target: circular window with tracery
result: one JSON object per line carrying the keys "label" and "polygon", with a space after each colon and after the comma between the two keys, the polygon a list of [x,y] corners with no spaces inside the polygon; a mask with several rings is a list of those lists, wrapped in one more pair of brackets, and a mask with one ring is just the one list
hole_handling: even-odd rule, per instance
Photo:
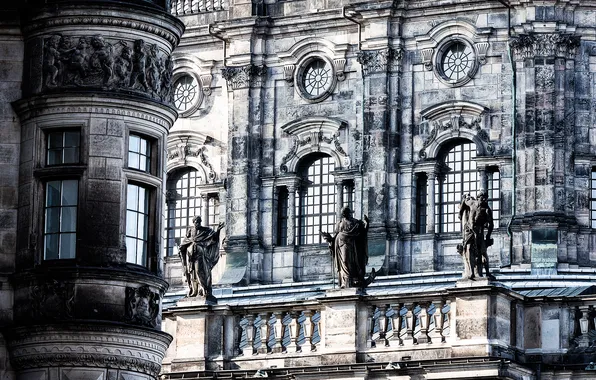
{"label": "circular window with tracery", "polygon": [[466,83],[474,76],[477,66],[475,52],[471,45],[461,40],[447,42],[440,48],[437,61],[438,71],[442,80],[449,85],[461,85]]}
{"label": "circular window with tracery", "polygon": [[297,80],[301,94],[306,99],[312,101],[321,101],[331,94],[332,87],[334,83],[333,70],[332,65],[326,60],[315,56],[314,58],[308,59],[302,64],[299,70]]}
{"label": "circular window with tracery", "polygon": [[180,113],[187,113],[197,107],[199,102],[199,88],[197,80],[192,75],[185,74],[176,80],[174,87],[174,104]]}

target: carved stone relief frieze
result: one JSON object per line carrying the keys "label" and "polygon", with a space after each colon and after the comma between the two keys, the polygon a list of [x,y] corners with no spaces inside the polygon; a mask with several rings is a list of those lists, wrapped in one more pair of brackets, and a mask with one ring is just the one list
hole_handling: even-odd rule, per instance
{"label": "carved stone relief frieze", "polygon": [[29,317],[33,319],[56,320],[69,319],[73,317],[74,293],[74,284],[55,280],[37,284],[32,287],[30,292]]}
{"label": "carved stone relief frieze", "polygon": [[50,91],[56,89],[84,89],[88,88],[108,90],[122,90],[151,97],[156,100],[170,104],[173,100],[171,91],[173,64],[171,56],[165,54],[154,44],[150,45],[140,38],[132,42],[123,40],[115,41],[110,41],[101,35],[85,36],[70,36],[55,34],[44,39],[43,56],[43,76],[42,91]]}
{"label": "carved stone relief frieze", "polygon": [[399,65],[403,56],[403,49],[387,48],[386,49],[374,50],[363,50],[357,53],[357,61],[362,65],[364,75],[368,75],[374,73],[386,72],[400,66]]}
{"label": "carved stone relief frieze", "polygon": [[330,136],[326,135],[321,131],[313,131],[302,137],[294,136],[293,143],[287,154],[283,157],[280,166],[281,173],[287,173],[288,169],[287,164],[292,158],[297,157],[297,153],[300,147],[308,146],[319,152],[321,143],[332,145],[335,152],[343,158],[343,163],[345,166],[349,166],[351,162],[348,155],[342,147],[339,138],[340,134],[337,132]]}
{"label": "carved stone relief frieze", "polygon": [[259,87],[264,80],[267,73],[267,67],[264,65],[258,66],[251,64],[250,65],[235,67],[230,66],[222,69],[222,77],[227,81],[228,90],[234,90],[243,88],[247,88],[252,86]]}
{"label": "carved stone relief frieze", "polygon": [[150,288],[146,285],[138,288],[126,287],[125,310],[125,320],[129,323],[155,328],[159,326],[159,309],[160,297],[158,293],[152,292]]}
{"label": "carved stone relief frieze", "polygon": [[555,34],[522,34],[516,37],[511,37],[510,45],[514,52],[516,60],[520,60],[537,57],[549,57],[572,58],[574,57],[580,45],[580,36],[569,34],[557,33]]}

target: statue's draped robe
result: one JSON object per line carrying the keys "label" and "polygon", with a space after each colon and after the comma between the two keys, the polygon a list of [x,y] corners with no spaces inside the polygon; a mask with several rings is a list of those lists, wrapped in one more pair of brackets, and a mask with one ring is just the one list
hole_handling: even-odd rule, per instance
{"label": "statue's draped robe", "polygon": [[193,295],[210,296],[212,292],[212,281],[211,272],[213,268],[217,263],[219,259],[219,232],[208,227],[201,226],[197,228],[193,227],[187,230],[187,235],[180,246],[182,248],[186,248],[187,262],[189,273],[191,293]]}
{"label": "statue's draped robe", "polygon": [[335,236],[332,243],[335,263],[339,276],[339,283],[340,287],[349,287],[354,285],[363,286],[367,262],[368,262],[367,241],[367,233],[365,224],[361,221],[356,219],[343,217],[336,225],[335,230]]}

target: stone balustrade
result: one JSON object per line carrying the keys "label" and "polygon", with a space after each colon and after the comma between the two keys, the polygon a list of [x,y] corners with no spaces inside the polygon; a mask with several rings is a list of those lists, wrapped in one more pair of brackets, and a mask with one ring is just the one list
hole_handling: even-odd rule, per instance
{"label": "stone balustrade", "polygon": [[171,14],[177,16],[182,16],[186,15],[210,12],[215,11],[220,11],[224,10],[228,8],[228,4],[226,0],[172,0],[171,5]]}

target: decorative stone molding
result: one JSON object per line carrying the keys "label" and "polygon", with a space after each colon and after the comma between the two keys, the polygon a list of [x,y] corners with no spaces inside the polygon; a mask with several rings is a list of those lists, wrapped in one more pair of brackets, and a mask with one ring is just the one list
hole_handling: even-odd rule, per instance
{"label": "decorative stone molding", "polygon": [[336,169],[340,169],[344,166],[349,167],[351,163],[349,156],[342,146],[340,139],[340,129],[346,126],[345,122],[339,120],[326,118],[309,118],[305,120],[297,120],[282,126],[282,130],[293,137],[292,145],[287,153],[283,156],[280,166],[281,173],[294,172],[298,161],[302,157],[313,152],[322,152],[330,154],[336,160]]}
{"label": "decorative stone molding", "polygon": [[228,90],[233,90],[251,87],[260,87],[267,73],[267,67],[264,65],[258,66],[251,64],[249,65],[236,67],[230,66],[222,69],[222,76],[227,82]]}
{"label": "decorative stone molding", "polygon": [[515,60],[522,60],[537,57],[555,57],[571,59],[576,55],[580,42],[581,37],[577,35],[560,33],[549,34],[541,33],[533,33],[531,34],[521,34],[516,37],[512,37],[510,41],[510,45],[514,52]]}
{"label": "decorative stone molding", "polygon": [[200,77],[200,82],[202,89],[203,92],[206,96],[210,96],[212,92],[211,87],[211,85],[213,77],[211,73],[207,73],[209,74],[201,74]]}
{"label": "decorative stone molding", "polygon": [[30,298],[31,306],[29,309],[31,319],[36,321],[45,320],[45,321],[69,319],[73,317],[72,310],[74,303],[75,292],[73,283],[68,283],[56,280],[48,280],[48,281],[37,284],[30,289]]}
{"label": "decorative stone molding", "polygon": [[128,323],[137,324],[143,326],[155,328],[160,325],[159,313],[160,307],[160,297],[158,293],[152,292],[148,285],[144,285],[138,288],[126,287],[125,304],[125,319]]}
{"label": "decorative stone molding", "polygon": [[294,86],[294,79],[295,65],[293,64],[289,64],[284,66],[284,79],[288,84],[290,86]]}
{"label": "decorative stone molding", "polygon": [[418,155],[421,159],[434,158],[441,143],[451,138],[462,137],[468,138],[474,142],[482,153],[494,154],[495,150],[494,145],[490,142],[490,138],[488,133],[484,127],[484,120],[488,110],[481,106],[472,103],[462,102],[447,102],[429,108],[421,112],[422,123],[419,126],[419,134],[425,137],[419,150]]}
{"label": "decorative stone molding", "polygon": [[101,26],[105,28],[108,24],[113,27],[118,27],[137,30],[158,36],[165,39],[174,46],[178,45],[183,29],[183,25],[179,20],[178,35],[167,29],[157,26],[157,24],[144,22],[145,21],[131,19],[100,16],[91,16],[81,17],[72,15],[67,17],[52,19],[46,19],[36,22],[30,22],[23,26],[23,32],[27,34],[36,30],[60,28],[65,26],[70,28],[79,25],[81,30],[91,29],[94,26]]}
{"label": "decorative stone molding", "polygon": [[481,42],[475,44],[477,55],[479,61],[482,65],[486,64],[486,55],[489,47],[489,43],[487,42]]}
{"label": "decorative stone molding", "polygon": [[68,326],[68,332],[59,326],[34,326],[13,330],[8,334],[9,346],[11,353],[11,363],[16,370],[22,370],[49,367],[84,367],[120,369],[142,373],[155,377],[159,373],[165,352],[172,338],[168,334],[158,331],[141,330],[133,327],[121,327],[114,325],[102,324],[84,325],[73,323]]}
{"label": "decorative stone molding", "polygon": [[71,36],[56,34],[44,38],[42,61],[43,80],[41,92],[68,89],[86,89],[133,92],[138,95],[147,96],[151,98],[168,104],[172,104],[172,82],[173,62],[171,56],[161,51],[156,44],[147,45],[143,39],[138,39],[131,43],[123,40],[109,42],[106,38],[98,34],[91,36]]}
{"label": "decorative stone molding", "polygon": [[401,49],[389,48],[376,50],[363,50],[357,53],[357,61],[362,65],[364,76],[374,73],[381,73],[386,72],[394,65],[398,66],[403,56],[403,52]]}
{"label": "decorative stone molding", "polygon": [[186,136],[186,141],[183,136],[179,136],[182,143],[176,143],[176,140],[171,138],[167,148],[168,168],[169,172],[171,166],[179,166],[175,163],[183,162],[181,166],[187,166],[188,160],[198,160],[204,172],[206,182],[213,182],[218,178],[209,159],[205,153],[207,150],[206,144],[213,139],[208,137],[201,139],[202,143]]}
{"label": "decorative stone molding", "polygon": [[338,81],[342,81],[346,79],[344,71],[346,62],[346,58],[340,58],[338,59],[334,59],[333,62],[336,77]]}
{"label": "decorative stone molding", "polygon": [[422,62],[424,66],[427,71],[432,71],[433,67],[432,61],[432,57],[434,50],[432,49],[423,49],[422,51],[421,49]]}

